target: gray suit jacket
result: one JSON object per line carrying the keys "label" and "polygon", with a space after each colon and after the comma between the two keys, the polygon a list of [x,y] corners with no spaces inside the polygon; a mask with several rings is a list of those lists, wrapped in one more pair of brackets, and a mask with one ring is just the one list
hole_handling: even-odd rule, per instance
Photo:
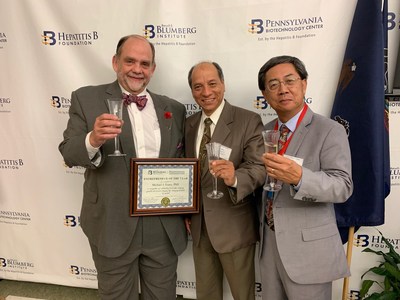
{"label": "gray suit jacket", "polygon": [[[211,142],[218,142],[225,146],[232,148],[229,160],[233,162],[237,179],[237,188],[233,189],[226,186],[222,180],[218,180],[218,189],[225,194],[221,199],[209,199],[206,194],[212,190],[212,177],[208,169],[203,169],[201,175],[200,208],[203,212],[209,236],[214,249],[220,253],[231,252],[255,243],[258,238],[256,219],[256,205],[253,191],[264,183],[265,175],[265,169],[260,157],[264,151],[262,136],[263,125],[259,115],[244,109],[233,106],[226,102],[212,136]],[[196,139],[201,116],[201,112],[189,117],[186,122],[186,130],[185,135],[186,139],[185,148],[187,157],[196,157]],[[198,245],[200,237],[202,223],[201,213],[192,216],[191,230],[194,244]]]}
{"label": "gray suit jacket", "polygon": [[[352,195],[351,160],[350,151],[347,136],[343,126],[330,119],[314,113],[309,108],[304,118],[297,128],[285,154],[303,159],[303,173],[301,187],[296,193],[289,184],[284,184],[282,190],[277,193],[273,203],[273,208],[275,232],[278,250],[284,266],[290,278],[297,283],[306,284],[329,282],[349,275],[345,254],[337,227],[333,203],[343,203]],[[260,214],[261,226],[261,237],[263,237],[264,223],[265,199],[263,198]],[[276,119],[266,125],[264,129],[273,129]],[[263,248],[263,240],[260,240],[260,254]]]}
{"label": "gray suit jacket", "polygon": [[[58,147],[68,167],[81,166],[86,168],[81,215],[81,225],[90,242],[96,246],[100,254],[109,257],[116,257],[124,253],[130,244],[136,229],[138,218],[129,216],[129,196],[130,158],[136,157],[131,125],[126,106],[123,110],[123,119],[125,120],[120,138],[121,151],[127,155],[123,157],[107,157],[114,149],[114,140],[108,140],[100,149],[102,156],[100,165],[96,168],[89,159],[85,145],[85,136],[92,130],[96,117],[108,111],[106,98],[122,97],[122,93],[117,81],[110,84],[84,87],[72,92],[69,123],[64,133],[64,139]],[[186,111],[184,105],[167,97],[154,94],[149,92],[153,100],[160,126],[161,136],[160,158],[183,157],[183,140],[185,116]],[[173,248],[178,255],[183,252],[187,244],[187,235],[182,216],[175,215],[159,217],[171,241]],[[168,124],[164,116],[165,112],[172,112],[172,124]]]}

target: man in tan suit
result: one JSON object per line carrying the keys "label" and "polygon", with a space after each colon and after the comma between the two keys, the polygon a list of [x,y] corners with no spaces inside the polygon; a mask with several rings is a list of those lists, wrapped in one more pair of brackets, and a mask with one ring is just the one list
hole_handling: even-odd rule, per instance
{"label": "man in tan suit", "polygon": [[260,116],[255,113],[232,105],[224,99],[225,87],[223,73],[219,65],[213,62],[201,62],[193,67],[189,72],[188,78],[194,99],[203,110],[188,118],[186,122],[185,138],[186,142],[185,147],[187,157],[197,157],[205,126],[204,121],[207,117],[211,119],[211,142],[217,142],[226,147],[226,152],[232,151],[226,158],[212,162],[211,170],[218,179],[218,190],[222,191],[224,195],[219,199],[211,199],[206,196],[212,189],[212,178],[206,161],[201,169],[201,177],[200,202],[201,212],[187,220],[187,229],[191,232],[193,239],[193,251],[195,267],[197,299],[212,300],[223,299],[223,276],[225,272],[233,297],[237,300],[254,299],[255,281],[254,259],[255,245],[258,237],[257,232],[255,202],[253,192],[264,183],[265,175],[265,169],[261,160],[264,149],[261,133],[263,126]]}

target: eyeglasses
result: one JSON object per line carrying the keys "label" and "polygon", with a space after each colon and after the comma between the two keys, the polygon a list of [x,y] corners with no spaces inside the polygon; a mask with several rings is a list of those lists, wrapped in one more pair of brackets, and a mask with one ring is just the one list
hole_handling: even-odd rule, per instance
{"label": "eyeglasses", "polygon": [[285,85],[286,87],[290,87],[294,86],[297,81],[298,80],[302,78],[298,77],[296,78],[290,77],[282,81],[276,80],[272,80],[267,83],[267,87],[269,91],[273,91],[277,90],[280,86],[281,83]]}

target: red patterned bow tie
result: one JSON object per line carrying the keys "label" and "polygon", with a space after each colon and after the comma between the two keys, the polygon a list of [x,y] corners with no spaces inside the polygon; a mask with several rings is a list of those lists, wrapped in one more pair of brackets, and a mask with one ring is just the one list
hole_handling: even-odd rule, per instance
{"label": "red patterned bow tie", "polygon": [[144,94],[144,96],[139,96],[128,94],[130,95],[128,95],[124,93],[123,96],[124,104],[127,106],[131,104],[131,103],[135,103],[140,111],[145,107],[147,102],[147,98]]}

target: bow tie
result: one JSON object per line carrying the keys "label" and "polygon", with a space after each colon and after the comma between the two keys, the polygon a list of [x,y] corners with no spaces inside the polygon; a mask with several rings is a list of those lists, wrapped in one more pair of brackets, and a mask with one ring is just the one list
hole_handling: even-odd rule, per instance
{"label": "bow tie", "polygon": [[136,103],[137,107],[140,111],[145,107],[147,102],[147,98],[144,94],[144,96],[139,96],[128,94],[130,95],[128,95],[124,93],[123,96],[123,100],[125,105],[127,106],[131,104],[132,103]]}

